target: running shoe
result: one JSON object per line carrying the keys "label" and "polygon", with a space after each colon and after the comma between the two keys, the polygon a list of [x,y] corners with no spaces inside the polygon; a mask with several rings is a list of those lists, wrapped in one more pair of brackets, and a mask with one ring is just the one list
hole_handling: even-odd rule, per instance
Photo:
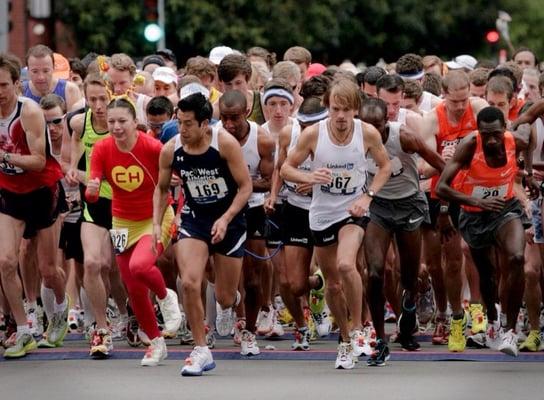
{"label": "running shoe", "polygon": [[374,350],[367,361],[367,366],[385,366],[387,361],[390,359],[390,352],[387,344],[382,339],[378,339],[374,348]]}
{"label": "running shoe", "polygon": [[41,339],[38,341],[37,346],[39,348],[56,348],[57,346],[56,344],[49,342],[47,334],[47,332],[44,332]]}
{"label": "running shoe", "polygon": [[317,328],[310,308],[306,306],[303,310],[303,313],[306,325],[308,328],[310,332],[310,341],[316,341],[318,336]]}
{"label": "running shoe", "polygon": [[539,351],[541,343],[540,335],[540,331],[538,330],[531,330],[526,340],[520,345],[519,350],[519,351],[526,352],[535,352]]}
{"label": "running shoe", "polygon": [[483,306],[480,304],[469,304],[469,311],[471,323],[471,327],[470,331],[472,335],[479,333],[485,333],[487,329],[487,318],[483,311]]}
{"label": "running shoe", "polygon": [[444,345],[448,344],[449,330],[448,324],[446,319],[436,318],[434,330],[432,336],[432,345]]}
{"label": "running shoe", "polygon": [[297,329],[295,332],[295,340],[293,344],[291,345],[291,349],[295,351],[300,351],[298,350],[306,351],[310,350],[310,332],[308,328],[306,327],[302,327],[304,328]]}
{"label": "running shoe", "polygon": [[119,316],[114,320],[110,322],[112,337],[113,340],[122,340],[126,338],[127,328],[130,318],[128,314],[119,314]]}
{"label": "running shoe", "polygon": [[157,302],[161,311],[164,323],[164,328],[162,332],[162,337],[174,338],[181,324],[181,313],[179,307],[177,294],[172,290],[167,288],[166,291],[167,293],[164,299],[157,299]]}
{"label": "running shoe", "polygon": [[219,336],[227,336],[231,334],[236,317],[234,309],[238,304],[241,298],[240,294],[237,290],[235,304],[231,307],[224,309],[217,303],[216,304],[217,315],[216,318],[216,329]]}
{"label": "running shoe", "polygon": [[256,356],[260,354],[260,350],[256,340],[256,336],[247,330],[243,330],[241,338],[241,350],[240,354],[243,356]]}
{"label": "running shoe", "polygon": [[363,334],[366,344],[367,342],[370,347],[375,347],[377,343],[377,335],[374,327],[371,321],[366,321],[363,327]]}
{"label": "running shoe", "polygon": [[69,304],[68,306],[69,301],[67,299],[65,308],[63,311],[54,313],[48,327],[47,332],[47,337],[49,342],[56,345],[58,348],[62,343],[68,331],[68,324],[67,320],[68,318]]}
{"label": "running shoe", "polygon": [[149,337],[142,329],[138,329],[138,336],[141,341],[142,344],[147,347],[151,345],[151,341]]}
{"label": "running shoe", "polygon": [[448,339],[448,350],[451,352],[464,352],[466,345],[465,326],[466,328],[466,313],[463,313],[463,319],[451,319],[450,324],[450,331]]}
{"label": "running shoe", "polygon": [[418,351],[422,350],[420,345],[415,338],[416,337],[412,334],[403,335],[405,334],[399,334],[399,340],[401,347],[403,351],[413,352],[414,351]]}
{"label": "running shoe", "polygon": [[284,335],[284,330],[278,319],[277,312],[276,310],[272,308],[271,310],[272,316],[272,329],[266,335],[267,338],[275,338],[280,337]]}
{"label": "running shoe", "polygon": [[209,349],[213,349],[214,348],[216,343],[216,339],[214,330],[210,329],[211,328],[207,325],[205,325],[206,342],[207,346]]}
{"label": "running shoe", "polygon": [[350,338],[350,342],[353,355],[357,357],[364,355],[369,355],[372,353],[372,349],[370,348],[369,344],[365,342],[365,338],[362,331],[358,329],[356,329],[349,333]]}
{"label": "running shoe", "polygon": [[203,372],[211,370],[216,367],[211,351],[209,350],[207,346],[196,346],[192,351],[189,357],[185,359],[184,365],[181,370],[181,376],[201,376]]}
{"label": "running shoe", "polygon": [[235,323],[234,330],[233,340],[235,344],[235,345],[240,346],[241,344],[242,337],[242,333],[246,328],[246,320],[244,319],[240,319]]}
{"label": "running shoe", "polygon": [[111,334],[108,329],[103,328],[94,331],[91,341],[90,356],[95,359],[102,359],[107,358],[110,356],[113,349],[113,343],[112,339]]}
{"label": "running shoe", "polygon": [[43,328],[43,324],[40,324],[39,319],[38,312],[37,308],[28,308],[27,313],[27,323],[29,327],[30,331],[30,332],[34,337],[38,337],[42,335],[44,331]]}
{"label": "running shoe", "polygon": [[403,307],[400,317],[398,318],[398,322],[399,334],[407,337],[413,334],[418,331],[418,328],[416,312],[416,308],[415,305],[412,309],[408,310]]}
{"label": "running shoe", "polygon": [[500,345],[502,341],[503,330],[500,325],[500,323],[497,319],[497,321],[491,322],[488,323],[488,327],[486,331],[485,342],[486,347],[491,348],[489,349],[497,350]]}
{"label": "running shoe", "polygon": [[425,292],[419,294],[416,304],[417,314],[419,323],[423,325],[427,325],[427,323],[431,321],[435,311],[434,298],[434,294],[430,280]]}
{"label": "running shoe", "polygon": [[319,289],[311,289],[309,296],[309,306],[313,314],[319,314],[324,311],[325,301],[325,280],[323,274],[319,268],[314,274],[314,276],[318,276],[322,283],[323,283]]}
{"label": "running shoe", "polygon": [[397,320],[397,318],[389,302],[386,302],[384,312],[384,322],[396,322]]}
{"label": "running shoe", "polygon": [[144,356],[141,362],[141,366],[156,366],[160,364],[167,356],[167,350],[164,337],[160,336],[152,340],[146,351]]}
{"label": "running shoe", "polygon": [[79,327],[79,317],[80,313],[79,309],[75,308],[77,309],[70,309],[68,315],[68,324],[70,332],[75,333],[78,331]]}
{"label": "running shoe", "polygon": [[278,318],[280,322],[283,326],[288,326],[294,323],[294,320],[292,316],[287,308],[283,308],[278,311]]}
{"label": "running shoe", "polygon": [[528,315],[527,310],[525,306],[522,306],[519,311],[517,320],[516,325],[516,331],[518,338],[519,341],[522,342],[526,340],[528,336],[529,330],[529,326]]}
{"label": "running shoe", "polygon": [[518,349],[517,345],[518,341],[518,337],[516,333],[511,329],[506,332],[502,334],[501,343],[498,348],[499,351],[508,355],[516,357],[518,356]]}
{"label": "running shoe", "polygon": [[341,342],[338,346],[338,350],[337,357],[335,363],[335,369],[354,369],[355,363],[352,354],[352,350],[350,342]]}
{"label": "running shoe", "polygon": [[129,312],[129,316],[128,321],[126,327],[126,335],[127,343],[132,347],[136,347],[141,346],[142,342],[138,333],[139,331],[139,325],[136,317]]}
{"label": "running shoe", "polygon": [[274,311],[271,306],[268,311],[260,310],[257,320],[257,328],[256,330],[258,335],[266,335],[272,331],[274,322]]}
{"label": "running shoe", "polygon": [[15,343],[8,347],[5,351],[3,356],[6,358],[20,358],[26,356],[28,353],[37,348],[37,344],[33,337],[30,333],[25,333],[21,334],[16,334]]}
{"label": "running shoe", "polygon": [[328,336],[331,332],[332,328],[332,324],[329,315],[325,309],[320,313],[316,314],[312,314],[314,320],[317,333],[318,337],[324,337]]}

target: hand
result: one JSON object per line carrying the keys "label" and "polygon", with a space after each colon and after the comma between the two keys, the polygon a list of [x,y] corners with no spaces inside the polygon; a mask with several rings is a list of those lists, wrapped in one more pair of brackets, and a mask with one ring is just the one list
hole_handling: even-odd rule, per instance
{"label": "hand", "polygon": [[87,201],[92,203],[97,201],[99,197],[100,184],[101,182],[99,178],[95,178],[88,181],[87,184],[85,192],[85,197]]}
{"label": "hand", "polygon": [[228,224],[228,223],[225,217],[221,217],[215,221],[212,227],[211,232],[212,238],[211,243],[214,244],[221,242],[224,238],[227,230]]}
{"label": "hand", "polygon": [[302,195],[306,195],[311,194],[313,188],[313,184],[307,183],[303,184],[298,184],[295,189],[296,193],[298,193]]}
{"label": "hand", "polygon": [[330,169],[324,168],[319,168],[316,170],[311,172],[311,182],[308,183],[315,184],[330,184],[332,181],[332,173]]}
{"label": "hand", "polygon": [[525,234],[526,242],[531,245],[534,244],[534,230],[532,226],[530,229],[525,230]]}
{"label": "hand", "polygon": [[359,197],[358,199],[353,202],[348,210],[348,211],[353,217],[360,218],[364,216],[368,210],[370,203],[372,200],[372,198],[365,194],[364,195]]}
{"label": "hand", "polygon": [[504,207],[506,202],[505,202],[504,198],[495,197],[491,197],[491,198],[484,199],[480,199],[478,202],[477,207],[479,207],[487,211],[498,212],[502,211]]}
{"label": "hand", "polygon": [[174,174],[172,174],[170,184],[170,186],[175,187],[179,186],[182,184],[182,180],[178,175]]}
{"label": "hand", "polygon": [[275,212],[276,196],[272,195],[271,195],[265,199],[264,206],[265,213],[268,215],[270,215]]}
{"label": "hand", "polygon": [[153,254],[158,257],[158,249],[157,245],[162,242],[161,241],[162,233],[162,229],[161,225],[157,224],[153,224],[153,229],[151,245]]}
{"label": "hand", "polygon": [[447,146],[443,148],[442,153],[442,157],[446,162],[453,157],[453,156],[455,152],[455,146]]}
{"label": "hand", "polygon": [[454,228],[450,217],[448,213],[440,213],[437,219],[437,227],[440,234],[441,243],[443,244],[448,242],[455,234],[455,228]]}
{"label": "hand", "polygon": [[539,197],[540,193],[540,187],[536,181],[535,180],[533,176],[526,176],[525,179],[525,183],[527,191],[528,189],[529,195],[529,199],[531,200],[535,200]]}
{"label": "hand", "polygon": [[77,186],[79,183],[79,173],[77,169],[71,169],[73,168],[69,169],[65,176],[66,180],[67,183],[71,186]]}

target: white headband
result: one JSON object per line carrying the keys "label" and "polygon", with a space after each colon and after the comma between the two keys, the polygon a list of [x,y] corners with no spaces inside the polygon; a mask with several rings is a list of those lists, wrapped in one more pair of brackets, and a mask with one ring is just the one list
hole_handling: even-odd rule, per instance
{"label": "white headband", "polygon": [[294,103],[294,96],[286,90],[281,88],[272,88],[265,91],[263,97],[263,104],[266,104],[268,99],[272,97],[279,97],[284,98],[289,101],[292,106]]}
{"label": "white headband", "polygon": [[399,74],[399,76],[405,80],[416,80],[421,79],[424,75],[424,71],[419,71],[419,72],[407,74]]}
{"label": "white headband", "polygon": [[314,123],[324,119],[328,117],[328,111],[329,110],[325,109],[322,111],[317,113],[311,114],[303,114],[299,112],[298,112],[296,116],[297,120],[301,123],[307,124],[308,123]]}

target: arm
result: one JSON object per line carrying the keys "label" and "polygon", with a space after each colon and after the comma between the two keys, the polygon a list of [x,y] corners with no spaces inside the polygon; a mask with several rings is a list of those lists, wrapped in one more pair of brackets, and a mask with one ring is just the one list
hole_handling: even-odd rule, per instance
{"label": "arm", "polygon": [[427,146],[420,136],[411,131],[408,127],[401,126],[400,137],[401,146],[403,150],[408,153],[418,153],[421,157],[424,160],[434,168],[440,172],[444,169],[445,163],[444,161],[436,151]]}
{"label": "arm", "polygon": [[70,166],[66,177],[69,184],[76,185],[80,182],[86,185],[86,176],[85,171],[78,170],[78,163],[84,153],[84,147],[81,139],[84,124],[85,114],[81,114],[73,117],[70,123],[73,132],[71,137],[70,156]]}
{"label": "arm", "polygon": [[67,111],[73,111],[80,108],[80,101],[82,97],[80,90],[75,83],[68,81],[66,83],[66,92],[65,90],[66,98],[66,103]]}
{"label": "arm", "polygon": [[170,185],[170,181],[172,176],[172,164],[174,153],[174,141],[172,140],[162,147],[159,158],[159,172],[158,181],[153,196],[153,233],[152,248],[156,255],[156,245],[160,240],[162,232],[162,223],[165,211],[168,205],[168,201]]}
{"label": "arm", "polygon": [[99,197],[99,193],[102,179],[105,175],[104,167],[103,162],[104,158],[103,154],[103,150],[105,147],[105,142],[101,141],[94,145],[93,150],[90,161],[90,167],[89,176],[85,193],[85,198],[87,202],[92,203],[97,201]]}
{"label": "arm", "polygon": [[268,192],[271,187],[271,182],[274,169],[274,158],[275,144],[273,140],[263,129],[258,127],[257,144],[259,155],[261,159],[259,165],[260,178],[252,181],[254,192]]}
{"label": "arm", "polygon": [[[30,154],[25,155],[0,151],[0,160],[6,161],[15,166],[27,171],[41,172],[45,168],[46,162],[46,156],[45,152],[46,144],[46,132],[45,119],[42,111],[37,104],[30,100],[24,102],[21,113],[21,121],[25,134]],[[5,159],[7,156],[9,160]]]}
{"label": "arm", "polygon": [[544,113],[544,98],[536,102],[516,120],[512,124],[510,129],[515,130],[520,125],[526,123],[532,124],[538,117]]}
{"label": "arm", "polygon": [[523,154],[524,166],[524,171],[519,172],[527,174],[524,176],[525,182],[525,186],[529,191],[529,198],[533,200],[538,198],[540,194],[540,185],[535,180],[533,176],[533,154],[536,147],[536,141],[537,139],[536,128],[532,125],[525,124],[518,127],[518,129],[513,133],[516,145],[516,155],[518,159],[519,153]]}
{"label": "arm", "polygon": [[[437,151],[437,144],[436,137],[438,130],[438,121],[436,112],[433,111],[428,113],[423,117],[421,125],[421,140],[425,143],[426,147],[432,150]],[[437,174],[438,171],[423,160],[419,160],[418,165],[418,171],[420,175],[429,178]]]}
{"label": "arm", "polygon": [[290,141],[292,125],[289,124],[280,130],[279,141],[279,146],[277,162],[274,167],[274,171],[272,175],[272,180],[270,192],[270,196],[266,199],[265,204],[265,209],[269,211],[273,211],[275,203],[283,181],[280,175],[280,170],[287,157],[287,152]]}
{"label": "arm", "polygon": [[471,105],[473,112],[475,116],[484,108],[489,106],[489,105],[486,100],[483,99],[478,97],[471,97],[470,100]]}
{"label": "arm", "polygon": [[71,145],[71,138],[69,132],[67,128],[65,128],[63,133],[61,151],[61,165],[64,175],[69,171],[70,167]]}

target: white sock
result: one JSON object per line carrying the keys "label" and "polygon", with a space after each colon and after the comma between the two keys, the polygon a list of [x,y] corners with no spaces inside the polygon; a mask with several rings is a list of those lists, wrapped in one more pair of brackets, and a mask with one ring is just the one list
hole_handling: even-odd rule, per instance
{"label": "white sock", "polygon": [[57,304],[55,300],[54,307],[54,312],[57,313],[63,313],[67,306],[67,297],[65,296],[62,303],[61,304]]}
{"label": "white sock", "polygon": [[80,290],[80,294],[82,306],[84,311],[84,324],[86,327],[91,325],[94,321],[95,323],[95,318],[92,310],[90,300],[87,295],[85,289],[82,287]]}
{"label": "white sock", "polygon": [[41,290],[41,296],[44,309],[44,310],[49,321],[51,322],[54,311],[54,304],[56,303],[55,298],[54,292],[51,288],[46,288],[42,283]]}

